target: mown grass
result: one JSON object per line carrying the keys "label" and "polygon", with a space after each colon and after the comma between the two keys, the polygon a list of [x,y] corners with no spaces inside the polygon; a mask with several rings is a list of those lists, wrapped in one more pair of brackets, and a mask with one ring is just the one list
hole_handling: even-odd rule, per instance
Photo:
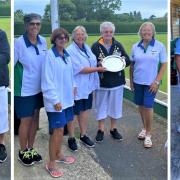
{"label": "mown grass", "polygon": [[9,18],[3,18],[5,17],[1,18],[0,16],[0,29],[4,30],[6,33],[7,34],[9,43],[10,43],[11,35],[11,19]]}
{"label": "mown grass", "polygon": [[[138,41],[139,41],[139,39],[138,35],[134,34],[133,35],[129,34],[125,34],[121,35],[116,35],[115,38],[120,42],[121,42],[129,56],[131,53],[131,49],[132,45]],[[163,78],[162,83],[160,87],[160,90],[166,92],[167,92],[167,71],[166,71]],[[156,39],[160,41],[167,47],[167,34],[157,34],[156,37]],[[88,36],[87,43],[88,44],[91,46],[94,42],[98,40],[99,36]],[[129,78],[129,68],[127,68],[125,69],[126,77]],[[48,45],[49,49],[51,47],[50,42],[50,38],[48,37],[46,38]]]}

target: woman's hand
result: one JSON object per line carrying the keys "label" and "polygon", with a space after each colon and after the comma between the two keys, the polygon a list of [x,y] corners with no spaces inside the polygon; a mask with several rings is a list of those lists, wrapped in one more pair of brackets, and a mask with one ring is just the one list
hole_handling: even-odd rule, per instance
{"label": "woman's hand", "polygon": [[100,72],[106,72],[107,71],[106,68],[105,68],[101,66],[99,66],[98,68],[97,66],[97,71]]}
{"label": "woman's hand", "polygon": [[54,105],[54,107],[56,111],[60,111],[62,108],[62,107],[61,103],[58,103]]}
{"label": "woman's hand", "polygon": [[150,87],[149,91],[153,93],[156,93],[158,90],[159,86],[160,85],[155,82],[157,81],[154,81],[150,86]]}

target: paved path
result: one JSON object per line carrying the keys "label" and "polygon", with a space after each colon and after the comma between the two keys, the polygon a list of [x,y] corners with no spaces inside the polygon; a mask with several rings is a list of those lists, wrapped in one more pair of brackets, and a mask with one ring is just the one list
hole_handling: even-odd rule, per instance
{"label": "paved path", "polygon": [[180,180],[180,135],[176,130],[178,125],[180,125],[180,92],[177,86],[172,86],[171,89],[171,164],[172,170],[171,168],[172,176],[172,180]]}
{"label": "paved path", "polygon": [[[94,149],[88,149],[79,143],[79,149],[77,153],[74,153],[77,159],[76,163],[70,166],[61,164],[59,165],[63,170],[65,175],[60,179],[83,180],[104,180],[108,179],[121,180],[166,180],[167,176],[166,149],[164,149],[164,145],[166,138],[167,121],[156,115],[155,114],[153,125],[153,135],[152,139],[154,145],[152,149],[144,149],[143,144],[144,143],[136,139],[137,134],[140,129],[140,118],[134,105],[128,101],[124,100],[124,106],[123,117],[118,124],[118,127],[123,135],[124,139],[122,142],[117,142],[110,138],[109,134],[109,130],[107,127],[106,129],[104,142],[96,145]],[[17,157],[15,153],[15,180],[52,179],[44,169],[44,163],[26,168],[16,161]],[[47,118],[43,110],[41,112],[40,129],[38,132],[36,143],[36,147],[46,160],[48,156],[48,146],[47,123]],[[93,139],[96,134],[97,123],[94,119],[95,110],[92,109],[89,122],[89,129],[88,133]],[[66,145],[67,141],[67,137],[65,137],[63,148],[66,154],[74,154],[68,150]],[[15,152],[17,152],[18,146],[18,138],[15,136]],[[79,136],[78,129],[76,129],[76,135]],[[106,127],[110,124],[107,122]]]}
{"label": "paved path", "polygon": [[[6,147],[8,156],[7,160],[3,163],[0,163],[0,180],[10,180],[11,174],[11,163],[10,158],[11,160],[10,151],[11,151],[10,146],[11,148],[10,139],[11,139],[10,136],[10,130],[6,135]],[[9,121],[10,123],[10,120]]]}

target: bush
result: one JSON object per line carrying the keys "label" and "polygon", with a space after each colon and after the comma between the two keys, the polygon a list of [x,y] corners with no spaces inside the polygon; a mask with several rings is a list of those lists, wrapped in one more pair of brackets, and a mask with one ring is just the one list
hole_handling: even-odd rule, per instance
{"label": "bush", "polygon": [[[99,27],[101,22],[60,22],[60,26],[64,28],[70,33],[71,33],[74,28],[78,25],[82,25],[83,26],[87,29],[87,33],[90,34],[99,34]],[[143,22],[132,22],[130,23],[124,22],[120,23],[114,23],[116,27],[116,33],[137,33],[139,28],[142,23]],[[23,22],[15,22],[14,27],[15,36],[16,35],[20,35],[24,33],[24,27]],[[157,32],[167,32],[167,23],[165,22],[154,22],[156,29]],[[51,34],[51,26],[50,22],[42,22],[41,34]]]}
{"label": "bush", "polygon": [[4,5],[0,6],[0,16],[11,16],[11,9],[9,5]]}

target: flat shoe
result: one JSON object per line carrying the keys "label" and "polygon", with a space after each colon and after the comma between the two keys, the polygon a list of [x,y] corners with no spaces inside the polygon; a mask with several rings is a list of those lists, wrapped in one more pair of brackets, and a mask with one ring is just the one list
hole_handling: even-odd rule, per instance
{"label": "flat shoe", "polygon": [[58,162],[68,164],[73,164],[75,161],[75,157],[71,156],[66,156],[62,159],[58,160],[55,161]]}
{"label": "flat shoe", "polygon": [[138,134],[137,138],[140,140],[144,140],[146,135],[146,130],[144,129],[143,128],[139,134]]}
{"label": "flat shoe", "polygon": [[146,136],[144,142],[144,147],[147,148],[151,148],[152,146],[151,136]]}
{"label": "flat shoe", "polygon": [[53,168],[49,168],[47,164],[46,165],[45,167],[46,169],[52,177],[57,178],[63,176],[63,172],[58,169]]}

